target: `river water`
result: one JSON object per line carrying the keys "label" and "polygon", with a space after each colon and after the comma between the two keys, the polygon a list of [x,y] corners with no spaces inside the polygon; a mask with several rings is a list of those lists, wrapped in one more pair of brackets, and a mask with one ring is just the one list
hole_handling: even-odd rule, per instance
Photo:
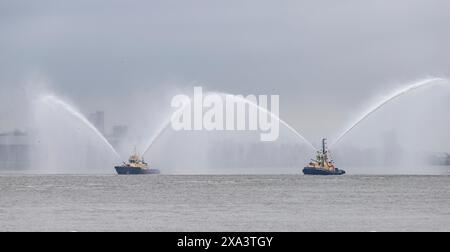
{"label": "river water", "polygon": [[1,175],[0,180],[0,231],[450,231],[450,176],[365,176],[349,175],[338,177],[313,177],[297,175],[197,176],[178,176],[160,175],[156,176],[76,175]]}

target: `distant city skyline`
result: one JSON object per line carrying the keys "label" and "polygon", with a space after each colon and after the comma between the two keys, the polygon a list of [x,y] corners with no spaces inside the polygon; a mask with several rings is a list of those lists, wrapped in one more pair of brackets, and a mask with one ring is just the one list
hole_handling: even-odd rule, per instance
{"label": "distant city skyline", "polygon": [[[450,34],[446,32],[450,21],[450,2],[443,0],[401,0],[392,2],[351,0],[343,2],[286,0],[282,3],[264,0],[232,1],[138,1],[131,3],[113,0],[86,1],[63,1],[45,0],[37,2],[21,0],[0,0],[0,127],[0,132],[10,132],[16,129],[27,132],[40,131],[45,137],[41,148],[58,151],[61,144],[64,148],[62,152],[79,154],[64,156],[64,161],[76,162],[86,156],[84,146],[98,142],[97,151],[111,151],[100,137],[62,111],[55,114],[51,107],[38,102],[41,96],[54,95],[91,120],[109,141],[126,154],[135,148],[144,149],[172,115],[171,100],[176,94],[191,94],[193,87],[200,86],[207,92],[221,92],[239,95],[279,95],[280,119],[317,146],[322,138],[335,139],[368,109],[395,90],[428,77],[450,77]],[[450,106],[450,87],[433,86],[411,92],[387,105],[366,119],[348,134],[335,150],[344,152],[348,146],[360,151],[387,148],[384,138],[385,132],[395,132],[399,150],[404,153],[445,152],[450,151],[449,117],[445,117]],[[168,153],[203,158],[213,137],[207,132],[176,134],[168,132],[153,146],[160,155],[155,155],[156,162],[165,162]],[[280,133],[284,138],[274,144],[304,144],[286,126],[280,126]],[[218,134],[218,140],[239,139],[242,134]],[[384,161],[385,153],[381,151],[375,156]],[[120,143],[123,137],[128,138],[123,147]],[[178,166],[187,162],[180,158]]]}

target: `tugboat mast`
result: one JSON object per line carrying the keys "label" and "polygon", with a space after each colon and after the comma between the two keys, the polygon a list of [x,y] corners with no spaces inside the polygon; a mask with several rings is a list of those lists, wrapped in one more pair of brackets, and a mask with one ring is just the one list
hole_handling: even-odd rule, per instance
{"label": "tugboat mast", "polygon": [[322,162],[322,166],[325,166],[325,162],[327,162],[327,158],[326,143],[326,139],[324,139],[326,138],[322,139],[322,157],[323,155]]}
{"label": "tugboat mast", "polygon": [[325,155],[326,153],[326,141],[325,137],[322,141],[323,154]]}

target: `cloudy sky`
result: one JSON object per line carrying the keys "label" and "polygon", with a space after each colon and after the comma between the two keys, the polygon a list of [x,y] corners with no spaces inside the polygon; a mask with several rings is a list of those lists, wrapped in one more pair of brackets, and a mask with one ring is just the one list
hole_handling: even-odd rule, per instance
{"label": "cloudy sky", "polygon": [[[256,0],[184,0],[117,1],[111,0],[48,1],[0,0],[0,130],[8,130],[21,126],[20,118],[26,117],[26,109],[22,106],[39,85],[70,100],[86,113],[99,109],[107,110],[111,123],[119,121],[128,112],[116,101],[135,97],[155,99],[148,111],[154,111],[156,102],[159,108],[169,107],[170,103],[160,97],[169,97],[177,89],[183,90],[198,82],[207,89],[240,94],[281,94],[281,117],[310,137],[319,137],[317,130],[329,132],[336,128],[342,128],[355,112],[374,96],[408,82],[428,76],[450,76],[450,2],[446,0],[376,0],[310,1],[288,0],[278,1]],[[323,124],[319,127],[305,120],[317,114],[326,116],[329,125]],[[320,123],[323,117],[314,117]]]}

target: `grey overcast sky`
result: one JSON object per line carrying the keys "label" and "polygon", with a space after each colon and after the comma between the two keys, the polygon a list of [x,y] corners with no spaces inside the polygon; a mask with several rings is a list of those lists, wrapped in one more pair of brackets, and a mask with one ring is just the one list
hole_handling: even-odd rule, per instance
{"label": "grey overcast sky", "polygon": [[55,0],[0,0],[0,88],[1,94],[0,129],[9,129],[15,127],[12,114],[22,113],[20,108],[27,84],[36,75],[48,81],[49,89],[70,99],[86,112],[104,108],[113,120],[119,120],[121,113],[113,113],[119,105],[114,102],[118,97],[132,97],[137,90],[164,94],[165,89],[182,88],[200,82],[205,88],[238,94],[281,94],[281,116],[299,129],[309,132],[314,125],[305,123],[304,117],[327,111],[327,117],[341,127],[350,114],[372,97],[410,81],[427,76],[450,76],[450,1],[446,0],[327,0],[302,1],[298,0],[150,0],[146,1],[88,0],[67,1]]}

